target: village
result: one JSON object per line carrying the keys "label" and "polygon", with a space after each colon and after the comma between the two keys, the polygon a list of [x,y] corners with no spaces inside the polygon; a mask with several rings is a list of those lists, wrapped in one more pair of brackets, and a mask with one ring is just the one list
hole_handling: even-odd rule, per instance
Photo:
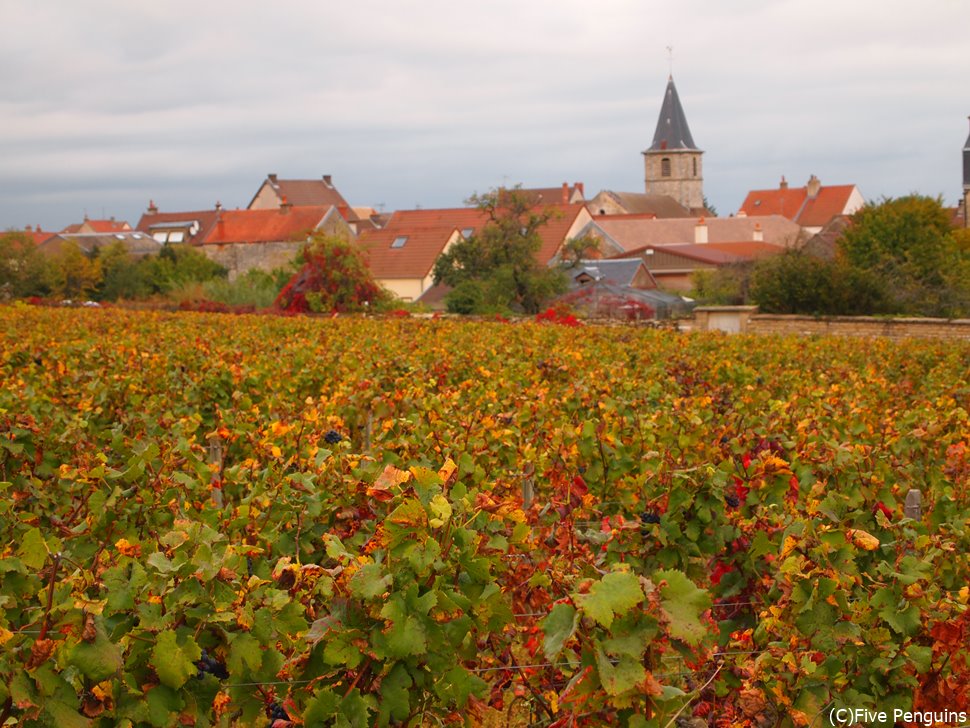
{"label": "village", "polygon": [[[698,275],[770,258],[791,250],[831,262],[851,216],[867,204],[862,192],[852,183],[827,184],[814,174],[800,186],[782,176],[773,187],[748,191],[739,209],[722,216],[710,208],[704,193],[703,151],[694,140],[672,75],[661,100],[654,137],[642,155],[644,191],[602,190],[589,195],[581,181],[542,188],[515,188],[516,193],[548,218],[537,231],[541,240],[536,263],[551,267],[562,264],[571,241],[584,240],[579,260],[573,260],[568,272],[571,302],[610,301],[613,308],[645,310],[664,318],[687,310],[698,285]],[[73,246],[90,258],[109,246],[121,246],[133,259],[152,255],[171,245],[194,247],[225,270],[231,282],[255,271],[274,272],[292,265],[311,235],[332,235],[359,247],[375,281],[400,302],[433,311],[444,309],[449,287],[435,280],[435,263],[458,242],[470,239],[490,221],[487,212],[478,206],[442,209],[413,209],[384,212],[345,200],[331,174],[314,179],[290,179],[271,172],[259,183],[246,209],[226,209],[217,201],[211,209],[164,210],[151,201],[136,224],[114,219],[88,219],[55,232],[29,225],[24,230],[44,256],[57,256]],[[966,228],[970,181],[970,137],[963,153],[963,186],[958,206],[946,209],[953,229]]]}

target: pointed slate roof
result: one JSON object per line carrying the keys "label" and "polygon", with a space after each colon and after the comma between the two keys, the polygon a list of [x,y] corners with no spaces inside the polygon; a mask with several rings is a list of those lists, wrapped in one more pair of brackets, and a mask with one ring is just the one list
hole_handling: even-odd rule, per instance
{"label": "pointed slate roof", "polygon": [[699,151],[692,138],[687,122],[686,117],[678,96],[672,77],[669,77],[663,104],[660,113],[652,145],[648,151],[673,150],[692,150]]}

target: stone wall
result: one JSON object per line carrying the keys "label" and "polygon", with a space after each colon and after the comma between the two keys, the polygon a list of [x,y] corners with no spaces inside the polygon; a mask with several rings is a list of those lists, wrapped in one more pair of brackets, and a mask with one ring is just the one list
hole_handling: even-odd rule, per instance
{"label": "stone wall", "polygon": [[750,317],[745,328],[746,333],[769,334],[829,335],[864,337],[957,339],[970,340],[970,319],[906,318],[846,317],[822,317],[757,314]]}
{"label": "stone wall", "polygon": [[292,242],[209,244],[203,246],[203,250],[210,259],[223,266],[229,271],[229,280],[232,280],[252,269],[258,269],[268,272],[287,265],[294,260],[306,244],[305,240]]}

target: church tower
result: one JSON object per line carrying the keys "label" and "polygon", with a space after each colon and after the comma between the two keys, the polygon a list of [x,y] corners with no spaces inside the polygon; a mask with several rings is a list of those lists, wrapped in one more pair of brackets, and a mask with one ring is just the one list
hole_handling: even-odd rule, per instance
{"label": "church tower", "polygon": [[704,208],[702,161],[703,153],[694,143],[671,75],[668,82],[653,141],[649,149],[643,152],[645,163],[645,193],[653,195],[669,195],[686,208],[699,211]]}
{"label": "church tower", "polygon": [[970,137],[969,135],[967,141],[963,149],[963,209],[965,226],[970,228]]}

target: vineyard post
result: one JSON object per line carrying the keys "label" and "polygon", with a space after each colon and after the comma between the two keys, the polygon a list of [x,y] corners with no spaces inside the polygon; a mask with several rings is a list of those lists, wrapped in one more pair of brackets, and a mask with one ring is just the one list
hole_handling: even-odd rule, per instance
{"label": "vineyard post", "polygon": [[[222,439],[218,433],[212,433],[208,438],[208,463],[217,467],[220,474],[219,480],[221,481],[221,475],[223,464],[223,456]],[[223,498],[221,488],[211,488],[213,503],[220,509],[223,505]],[[213,474],[213,480],[217,477]]]}
{"label": "vineyard post", "polygon": [[922,516],[922,497],[920,489],[910,489],[906,495],[905,504],[905,516],[916,520],[920,520]]}

